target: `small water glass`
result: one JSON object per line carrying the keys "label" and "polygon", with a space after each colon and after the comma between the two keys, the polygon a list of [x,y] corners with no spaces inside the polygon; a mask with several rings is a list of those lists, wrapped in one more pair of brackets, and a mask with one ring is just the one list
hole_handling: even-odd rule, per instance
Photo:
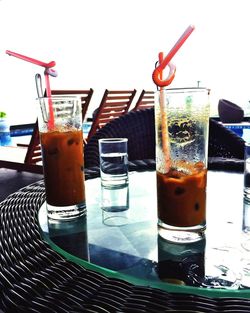
{"label": "small water glass", "polygon": [[101,183],[103,187],[114,188],[126,186],[128,185],[128,159],[127,146],[128,138],[106,138],[104,139],[99,139],[99,147],[100,165]]}

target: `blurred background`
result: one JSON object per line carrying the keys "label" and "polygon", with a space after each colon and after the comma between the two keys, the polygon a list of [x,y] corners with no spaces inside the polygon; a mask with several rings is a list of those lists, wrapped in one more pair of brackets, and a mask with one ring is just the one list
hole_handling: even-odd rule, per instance
{"label": "blurred background", "polygon": [[217,107],[220,97],[229,100],[244,108],[245,115],[250,115],[250,90],[249,86],[250,66],[250,25],[248,1],[242,0],[222,0],[218,1],[204,0],[125,0],[0,0],[0,111],[5,111],[11,124],[35,123],[36,109],[35,103],[36,91],[34,78],[36,73],[43,73],[43,69],[35,65],[7,55],[5,51],[10,50],[47,62],[56,61],[57,78],[50,79],[52,89],[94,89],[94,94],[89,108],[88,117],[99,104],[105,89],[137,89],[139,95],[142,89],[156,90],[151,76],[160,51],[167,53],[188,26],[192,23],[196,28],[172,61],[177,67],[176,77],[171,87],[204,86],[211,89],[211,116],[218,115]]}

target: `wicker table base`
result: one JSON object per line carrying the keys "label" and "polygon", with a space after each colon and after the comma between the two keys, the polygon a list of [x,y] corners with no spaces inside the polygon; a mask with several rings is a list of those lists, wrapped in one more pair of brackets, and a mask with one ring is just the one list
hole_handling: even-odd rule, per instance
{"label": "wicker table base", "polygon": [[[120,280],[108,277],[86,269],[67,260],[52,250],[41,238],[38,226],[37,213],[45,198],[43,180],[24,188],[10,196],[0,204],[0,308],[5,312],[92,312],[98,312],[102,313],[111,312],[130,312],[137,313],[150,312],[154,313],[165,312],[207,312],[249,312],[250,299],[224,298],[212,298],[179,293],[168,293],[157,289],[135,286]],[[98,176],[98,170],[89,168],[86,172],[86,179]],[[144,168],[145,164],[141,162],[139,167]],[[135,164],[133,169],[139,168]]]}

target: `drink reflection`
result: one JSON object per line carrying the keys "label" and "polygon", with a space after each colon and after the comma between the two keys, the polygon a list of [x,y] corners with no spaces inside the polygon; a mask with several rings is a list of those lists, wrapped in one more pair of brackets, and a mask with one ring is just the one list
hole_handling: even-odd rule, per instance
{"label": "drink reflection", "polygon": [[175,244],[162,239],[162,237],[158,235],[158,265],[157,270],[159,278],[163,281],[176,284],[194,286],[200,286],[200,282],[204,279],[205,273],[205,250],[206,242],[205,238],[199,241],[191,243],[185,244]]}
{"label": "drink reflection", "polygon": [[89,252],[87,230],[87,220],[86,216],[81,216],[76,219],[65,222],[55,221],[48,219],[48,226],[49,236],[51,239],[57,246],[71,254],[83,259],[89,262]]}
{"label": "drink reflection", "polygon": [[117,188],[111,187],[112,188],[101,186],[101,198],[102,220],[104,225],[111,226],[123,226],[127,224],[129,220],[129,184],[122,186],[115,187]]}

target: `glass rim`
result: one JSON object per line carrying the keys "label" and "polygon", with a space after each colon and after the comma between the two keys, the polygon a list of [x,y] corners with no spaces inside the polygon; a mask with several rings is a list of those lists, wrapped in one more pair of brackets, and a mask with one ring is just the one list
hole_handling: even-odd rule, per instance
{"label": "glass rim", "polygon": [[44,100],[52,99],[53,100],[62,100],[60,99],[64,100],[66,99],[68,100],[72,99],[73,100],[81,100],[81,96],[79,95],[53,95],[50,97],[43,96],[41,97],[37,97],[36,99],[37,101]]}
{"label": "glass rim", "polygon": [[97,140],[99,141],[97,142],[102,143],[115,143],[128,142],[128,138],[102,138]]}
{"label": "glass rim", "polygon": [[[174,88],[163,88],[163,91],[170,92],[181,92],[196,91],[194,92],[203,91],[207,91],[209,93],[211,89],[206,87],[178,87]],[[157,90],[156,93],[161,92],[161,90]]]}

